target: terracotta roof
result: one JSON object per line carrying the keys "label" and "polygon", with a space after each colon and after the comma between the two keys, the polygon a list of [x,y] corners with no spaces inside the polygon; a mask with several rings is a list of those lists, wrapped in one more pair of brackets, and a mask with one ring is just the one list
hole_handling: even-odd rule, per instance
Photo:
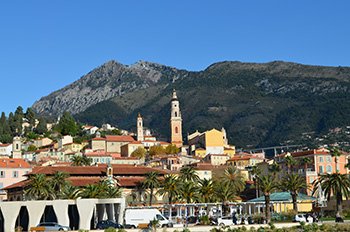
{"label": "terracotta roof", "polygon": [[7,158],[5,159],[0,159],[0,167],[3,168],[31,168],[30,164],[23,159],[18,159],[20,158],[14,159]]}
{"label": "terracotta roof", "polygon": [[109,142],[131,142],[135,141],[133,137],[131,136],[126,136],[110,135],[106,135],[106,141]]}
{"label": "terracotta roof", "polygon": [[18,182],[11,185],[5,187],[0,190],[5,190],[17,188],[22,188],[26,186],[30,181],[28,180],[25,180]]}
{"label": "terracotta roof", "polygon": [[[142,142],[140,141],[134,141],[132,142],[128,143],[130,144],[142,144]],[[127,143],[126,145],[128,145]],[[125,145],[124,144],[124,146],[125,146]]]}
{"label": "terracotta roof", "polygon": [[236,149],[228,148],[224,148],[224,150],[234,150]]}
{"label": "terracotta roof", "polygon": [[139,158],[135,157],[115,157],[112,159],[119,160],[139,160]]}
{"label": "terracotta roof", "polygon": [[74,186],[85,186],[90,184],[94,184],[98,183],[101,179],[101,177],[69,177],[67,180]]}
{"label": "terracotta roof", "polygon": [[259,157],[251,155],[241,155],[237,156],[234,156],[230,159],[227,161],[232,161],[243,160],[258,159],[263,160],[263,158],[261,157]]}
{"label": "terracotta roof", "polygon": [[118,184],[122,187],[134,187],[136,186],[146,178],[142,177],[119,177],[117,178]]}
{"label": "terracotta roof", "polygon": [[95,141],[105,141],[106,139],[102,137],[96,137],[91,140]]}
{"label": "terracotta roof", "polygon": [[5,147],[12,146],[12,144],[0,144],[0,147]]}
{"label": "terracotta roof", "polygon": [[47,152],[50,150],[47,148],[43,148],[45,149],[39,149],[35,151],[36,153]]}
{"label": "terracotta roof", "polygon": [[103,156],[106,156],[111,157],[111,155],[107,153],[103,150],[101,151],[100,149],[99,151],[87,152],[86,151],[85,156],[89,157],[94,156],[92,157],[101,156],[99,157]]}
{"label": "terracotta roof", "polygon": [[[29,175],[43,173],[41,174],[51,175],[58,171],[62,172],[66,172],[73,176],[104,176],[106,172],[107,165],[99,165],[97,166],[42,166],[34,167],[32,171]],[[143,166],[139,166],[123,164],[113,164],[113,174],[121,176],[126,175],[130,176],[133,175],[144,175],[149,172],[154,171],[162,174],[166,174],[169,172],[166,170],[161,170],[147,167]]]}
{"label": "terracotta roof", "polygon": [[223,156],[228,157],[228,155],[226,154],[209,154],[206,156]]}

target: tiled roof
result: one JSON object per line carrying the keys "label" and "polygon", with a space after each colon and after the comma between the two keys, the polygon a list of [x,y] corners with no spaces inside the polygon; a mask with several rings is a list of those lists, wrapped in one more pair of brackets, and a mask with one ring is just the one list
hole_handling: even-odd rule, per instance
{"label": "tiled roof", "polygon": [[0,147],[5,147],[12,146],[12,144],[0,144]]}
{"label": "tiled roof", "polygon": [[109,142],[131,142],[135,141],[133,137],[131,136],[126,136],[110,135],[106,135],[106,141]]}
{"label": "tiled roof", "polygon": [[105,141],[106,139],[102,137],[96,137],[91,140],[95,141]]}
{"label": "tiled roof", "polygon": [[67,180],[74,186],[85,186],[91,184],[97,184],[101,179],[101,177],[69,177]]}
{"label": "tiled roof", "polygon": [[136,186],[146,178],[142,177],[119,177],[117,178],[118,184],[122,187],[134,187]]}
{"label": "tiled roof", "polygon": [[[66,172],[73,176],[104,176],[106,172],[107,165],[100,165],[98,166],[44,166],[34,167],[30,174],[36,174],[43,173],[41,174],[51,175],[58,171],[62,172]],[[118,176],[129,175],[127,176],[138,175],[144,175],[149,172],[154,171],[162,174],[166,174],[169,172],[166,170],[161,170],[147,167],[143,166],[128,165],[124,164],[113,164],[113,174]]]}
{"label": "tiled roof", "polygon": [[24,180],[19,182],[18,182],[3,188],[1,189],[4,190],[5,190],[17,188],[22,188],[26,186],[30,181],[28,180]]}
{"label": "tiled roof", "polygon": [[11,159],[8,158],[4,159],[0,159],[0,167],[3,168],[31,168],[30,164],[23,159]]}
{"label": "tiled roof", "polygon": [[104,157],[108,156],[106,157],[111,157],[111,155],[106,153],[103,149],[102,151],[98,151],[88,152],[85,153],[85,156],[90,157],[94,157],[98,156],[100,157]]}
{"label": "tiled roof", "polygon": [[139,160],[139,158],[135,157],[115,157],[112,159],[119,160]]}

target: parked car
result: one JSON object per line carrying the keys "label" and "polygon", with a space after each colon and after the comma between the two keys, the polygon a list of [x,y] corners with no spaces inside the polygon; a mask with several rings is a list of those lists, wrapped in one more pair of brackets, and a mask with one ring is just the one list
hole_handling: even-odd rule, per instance
{"label": "parked car", "polygon": [[293,221],[296,222],[306,222],[307,221],[305,216],[302,214],[299,214],[295,215],[295,216]]}
{"label": "parked car", "polygon": [[123,228],[124,227],[120,224],[114,222],[110,220],[105,220],[98,222],[96,226],[96,229],[106,229],[111,227],[119,229]]}
{"label": "parked car", "polygon": [[234,225],[233,220],[231,216],[225,216],[227,217],[218,218],[217,220],[217,224],[220,226],[229,226]]}
{"label": "parked car", "polygon": [[71,229],[67,226],[63,226],[55,222],[43,222],[39,224],[38,223],[37,227],[44,227],[45,229],[45,231],[68,231]]}

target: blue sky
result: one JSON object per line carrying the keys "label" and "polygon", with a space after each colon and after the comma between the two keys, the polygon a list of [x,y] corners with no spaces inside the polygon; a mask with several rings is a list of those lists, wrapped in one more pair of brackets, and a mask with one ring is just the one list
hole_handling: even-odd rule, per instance
{"label": "blue sky", "polygon": [[95,1],[86,0],[46,1],[21,1],[0,1],[0,71],[1,87],[0,96],[2,100],[0,110],[7,112],[14,111],[18,105],[26,108],[42,97],[69,84],[103,63],[113,59],[124,64],[131,64],[140,60],[144,60],[190,70],[202,70],[212,63],[224,60],[254,62],[264,62],[280,60],[309,64],[340,66],[350,66],[350,1],[308,1],[290,0],[284,1],[214,0],[210,1],[202,0],[155,0],[143,1],[137,0],[117,1],[113,0]]}

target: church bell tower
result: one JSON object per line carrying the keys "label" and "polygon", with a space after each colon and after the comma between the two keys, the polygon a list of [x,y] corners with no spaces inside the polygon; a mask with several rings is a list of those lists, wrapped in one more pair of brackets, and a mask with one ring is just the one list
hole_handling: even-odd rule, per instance
{"label": "church bell tower", "polygon": [[175,144],[177,147],[181,147],[183,145],[182,132],[182,119],[180,110],[179,103],[176,93],[175,89],[174,88],[171,102],[171,116],[170,120],[171,128],[171,144]]}
{"label": "church bell tower", "polygon": [[143,125],[143,120],[141,115],[139,112],[137,119],[137,141],[144,141]]}

